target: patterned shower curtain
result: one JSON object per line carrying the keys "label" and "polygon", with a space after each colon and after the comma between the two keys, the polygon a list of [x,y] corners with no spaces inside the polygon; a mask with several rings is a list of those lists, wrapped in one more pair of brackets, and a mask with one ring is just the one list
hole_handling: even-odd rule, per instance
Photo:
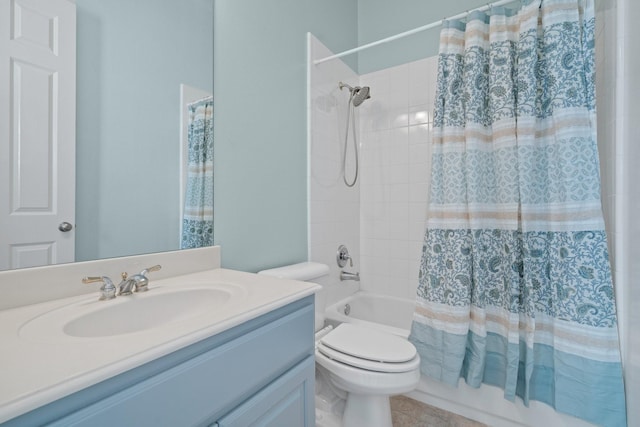
{"label": "patterned shower curtain", "polygon": [[209,97],[189,105],[188,150],[188,161],[187,182],[183,220],[181,248],[195,248],[213,245],[213,99]]}
{"label": "patterned shower curtain", "polygon": [[428,224],[424,242],[416,307],[410,339],[420,351],[422,373],[455,386],[461,376],[473,388],[485,383],[503,388],[506,399],[539,400],[565,413],[605,426],[626,426],[625,403],[614,298],[601,205],[596,130],[594,58],[594,0],[528,0],[517,13],[495,7],[489,16],[480,12],[471,13],[466,22],[448,21],[442,28],[433,136],[432,185]]}

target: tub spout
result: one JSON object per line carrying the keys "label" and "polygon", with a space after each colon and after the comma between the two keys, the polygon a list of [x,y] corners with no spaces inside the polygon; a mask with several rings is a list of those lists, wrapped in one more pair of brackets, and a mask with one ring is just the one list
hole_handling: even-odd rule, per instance
{"label": "tub spout", "polygon": [[359,272],[355,273],[348,272],[344,271],[341,271],[340,275],[340,279],[341,281],[350,280],[360,281],[360,279]]}

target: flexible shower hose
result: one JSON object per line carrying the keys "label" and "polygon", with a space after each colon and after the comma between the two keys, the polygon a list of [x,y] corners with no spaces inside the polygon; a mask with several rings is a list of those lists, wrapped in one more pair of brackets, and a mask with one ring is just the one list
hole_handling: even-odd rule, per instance
{"label": "flexible shower hose", "polygon": [[[346,130],[345,134],[344,153],[342,161],[343,179],[345,184],[349,187],[353,187],[357,181],[358,175],[359,164],[358,163],[358,151],[356,135],[355,122],[355,107],[352,102],[353,98],[353,91],[349,98],[347,113]],[[353,140],[355,155],[355,175],[351,183],[347,180],[346,173],[346,162],[348,143],[349,127],[350,123],[349,121],[351,117],[351,126],[353,134]]]}

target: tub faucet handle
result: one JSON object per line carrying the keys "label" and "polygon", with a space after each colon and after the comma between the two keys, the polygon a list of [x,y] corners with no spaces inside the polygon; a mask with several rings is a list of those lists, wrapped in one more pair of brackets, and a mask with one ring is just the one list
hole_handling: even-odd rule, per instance
{"label": "tub faucet handle", "polygon": [[342,268],[346,265],[347,261],[348,260],[351,267],[353,267],[353,260],[348,251],[348,250],[345,245],[340,245],[337,252],[336,259],[337,263],[340,268]]}

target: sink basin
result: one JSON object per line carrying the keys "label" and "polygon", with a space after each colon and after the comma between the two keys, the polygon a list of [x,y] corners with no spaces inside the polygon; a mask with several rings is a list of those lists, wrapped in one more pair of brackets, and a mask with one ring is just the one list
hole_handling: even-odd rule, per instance
{"label": "sink basin", "polygon": [[190,289],[180,292],[152,294],[145,298],[134,298],[122,297],[120,304],[109,304],[110,300],[101,304],[102,308],[92,311],[70,321],[63,326],[64,333],[71,336],[84,337],[94,337],[118,335],[158,327],[170,322],[186,319],[203,314],[211,310],[215,310],[226,304],[231,297],[231,293],[225,290],[217,289]]}
{"label": "sink basin", "polygon": [[182,287],[178,286],[153,288],[146,292],[120,297],[107,301],[97,301],[97,297],[93,295],[44,313],[26,322],[20,329],[19,333],[21,337],[42,341],[56,340],[62,337],[72,338],[102,338],[148,331],[167,325],[205,315],[215,313],[244,293],[239,287],[225,284]]}

